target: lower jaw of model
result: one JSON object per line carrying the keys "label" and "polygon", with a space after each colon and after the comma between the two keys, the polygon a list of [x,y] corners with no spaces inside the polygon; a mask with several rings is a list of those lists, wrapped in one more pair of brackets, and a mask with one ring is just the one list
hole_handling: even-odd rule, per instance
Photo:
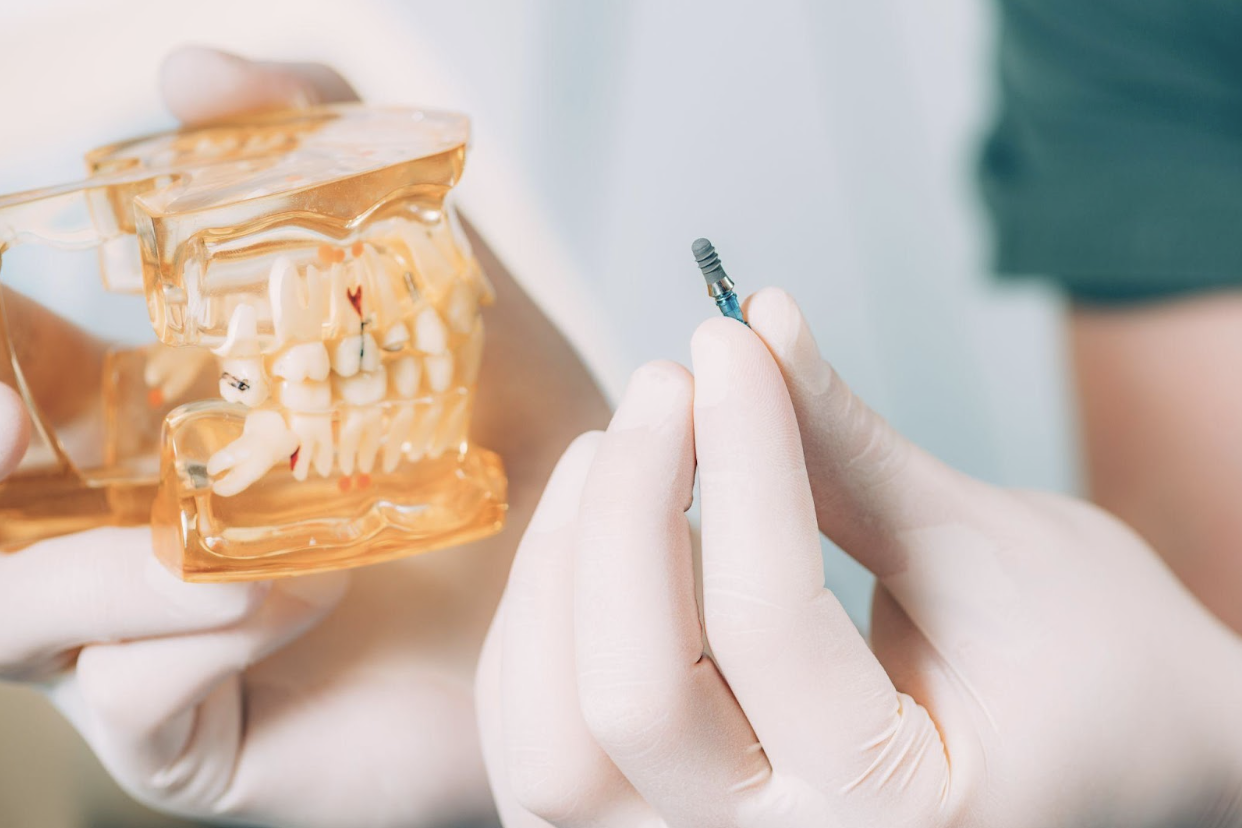
{"label": "lower jaw of model", "polygon": [[[270,274],[268,302],[240,299],[233,304],[224,341],[209,355],[201,348],[173,348],[164,352],[173,369],[162,371],[163,384],[186,384],[186,373],[216,371],[221,399],[189,403],[169,413],[162,438],[160,481],[153,517],[157,555],[184,579],[201,581],[269,577],[373,562],[493,534],[503,522],[506,483],[498,457],[469,444],[467,433],[484,342],[478,306],[489,290],[482,279],[458,279],[432,300],[420,296],[408,274],[397,274],[367,246],[354,243],[351,255],[329,250],[320,262],[299,267],[287,257],[277,259]],[[272,334],[260,337],[260,319],[270,312]],[[393,295],[408,284],[409,297]]]}

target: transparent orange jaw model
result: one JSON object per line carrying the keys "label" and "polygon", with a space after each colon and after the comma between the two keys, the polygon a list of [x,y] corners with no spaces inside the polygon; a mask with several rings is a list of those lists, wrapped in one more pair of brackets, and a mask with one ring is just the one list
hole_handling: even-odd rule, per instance
{"label": "transparent orange jaw model", "polygon": [[493,299],[490,287],[469,251],[447,198],[462,171],[469,124],[462,115],[342,105],[136,140],[96,150],[87,157],[92,177],[77,184],[0,198],[0,378],[20,391],[36,428],[17,472],[0,485],[0,551],[89,527],[151,522],[156,554],[186,581],[222,581],[287,575],[365,564],[476,539],[500,530],[505,510],[505,480],[499,457],[470,443],[467,434],[484,340],[479,308]]}

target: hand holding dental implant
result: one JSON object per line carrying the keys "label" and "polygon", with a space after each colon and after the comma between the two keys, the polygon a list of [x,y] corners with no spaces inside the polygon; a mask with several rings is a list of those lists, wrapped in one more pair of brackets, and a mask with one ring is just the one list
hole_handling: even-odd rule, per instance
{"label": "hand holding dental implant", "polygon": [[[1133,532],[1092,506],[1052,495],[1000,490],[962,475],[909,443],[858,400],[820,357],[805,321],[790,296],[769,288],[749,300],[746,327],[722,318],[702,324],[692,343],[694,375],[668,362],[637,371],[606,433],[585,434],[561,458],[524,539],[484,651],[477,686],[486,757],[504,823],[511,828],[542,826],[909,826],[1242,825],[1242,642],[1200,606]],[[823,583],[820,531],[869,568],[877,578],[870,649]],[[701,617],[687,519],[697,467],[702,508]]]}

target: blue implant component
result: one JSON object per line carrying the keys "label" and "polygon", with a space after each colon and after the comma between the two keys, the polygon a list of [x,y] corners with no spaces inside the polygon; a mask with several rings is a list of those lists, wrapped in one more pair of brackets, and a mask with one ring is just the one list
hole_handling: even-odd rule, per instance
{"label": "blue implant component", "polygon": [[707,284],[709,295],[713,298],[722,314],[746,324],[738,299],[733,289],[734,284],[725,272],[712,243],[705,238],[699,238],[692,243],[692,252]]}

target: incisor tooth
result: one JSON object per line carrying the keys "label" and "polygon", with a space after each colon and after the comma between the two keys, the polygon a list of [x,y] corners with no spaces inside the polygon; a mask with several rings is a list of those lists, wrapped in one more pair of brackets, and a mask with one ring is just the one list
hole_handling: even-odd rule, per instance
{"label": "incisor tooth", "polygon": [[287,428],[280,414],[271,410],[258,410],[249,413],[243,426],[243,433],[239,438],[212,455],[207,464],[207,474],[213,477],[227,471],[226,475],[212,484],[213,492],[222,497],[230,497],[244,490],[258,480],[279,462],[288,460],[298,446],[298,437]]}
{"label": "incisor tooth", "polygon": [[270,275],[269,286],[273,325],[277,344],[282,345],[288,342],[311,342],[320,340],[325,312],[325,295],[319,271],[312,266],[307,266],[305,278],[301,276],[292,260],[282,255],[275,261]]}
{"label": "incisor tooth", "polygon": [[411,398],[416,396],[418,391],[421,377],[421,368],[418,358],[408,354],[394,361],[390,364],[390,381],[393,393],[400,398]]}
{"label": "incisor tooth", "polygon": [[433,391],[438,393],[447,390],[452,383],[454,362],[451,352],[438,355],[430,355],[425,358],[425,369],[430,387]]}
{"label": "incisor tooth", "polygon": [[448,332],[443,321],[433,306],[426,306],[417,315],[414,322],[414,336],[416,347],[425,354],[442,354],[448,349]]}
{"label": "incisor tooth", "polygon": [[294,478],[300,481],[307,479],[309,468],[313,463],[315,470],[321,477],[325,477],[331,472],[334,451],[331,413],[292,413],[289,417],[289,427],[299,439],[297,458],[292,470]]}
{"label": "incisor tooth", "polygon": [[298,381],[309,379],[319,381],[327,379],[330,371],[330,363],[327,349],[321,341],[296,343],[285,350],[273,361],[272,368],[273,375],[287,380]]}
{"label": "incisor tooth", "polygon": [[380,408],[372,406],[365,408],[350,408],[345,411],[342,421],[340,439],[338,447],[338,461],[342,474],[352,475],[356,461],[358,469],[363,473],[370,473],[374,466],[374,462],[384,435],[382,412]]}

